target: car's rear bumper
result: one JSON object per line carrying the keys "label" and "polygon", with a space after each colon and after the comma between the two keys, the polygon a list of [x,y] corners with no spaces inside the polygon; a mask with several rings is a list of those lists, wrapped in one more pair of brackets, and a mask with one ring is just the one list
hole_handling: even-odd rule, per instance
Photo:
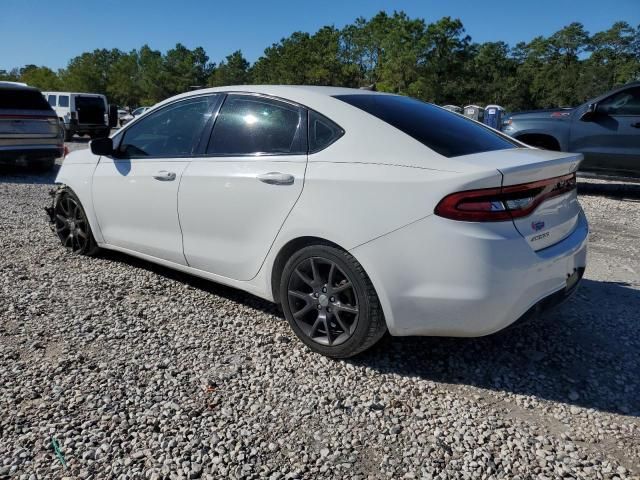
{"label": "car's rear bumper", "polygon": [[575,272],[583,273],[586,264],[587,220],[581,211],[576,227],[570,235],[558,243],[535,253],[509,221],[490,225],[451,221],[435,216],[431,216],[353,249],[352,253],[361,262],[374,284],[383,308],[390,333],[394,335],[473,336],[486,335],[505,328],[526,314],[534,307],[537,312],[552,295],[566,292],[568,277]]}
{"label": "car's rear bumper", "polygon": [[61,143],[60,145],[27,145],[21,146],[17,145],[7,146],[0,146],[0,165],[22,165],[27,166],[31,164],[49,160],[53,158],[58,158],[63,156],[64,152],[64,147]]}

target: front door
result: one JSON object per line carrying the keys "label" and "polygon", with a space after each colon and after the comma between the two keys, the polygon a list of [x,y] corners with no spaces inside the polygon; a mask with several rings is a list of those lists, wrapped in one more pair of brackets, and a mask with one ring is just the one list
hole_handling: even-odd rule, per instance
{"label": "front door", "polygon": [[106,243],[180,264],[186,264],[182,248],[182,238],[177,208],[178,192],[182,177],[200,140],[205,125],[215,102],[215,96],[210,95],[190,98],[170,104],[132,124],[114,139],[117,147],[114,157],[101,157],[93,177],[93,199],[99,226]]}
{"label": "front door", "polygon": [[[581,165],[582,170],[615,174],[640,176],[640,87],[632,87],[616,93],[598,102],[596,115],[589,121],[585,121],[575,118],[572,123],[569,151],[584,153],[585,159]],[[578,110],[577,117],[583,112]]]}
{"label": "front door", "polygon": [[227,96],[218,114],[204,157],[194,158],[184,172],[178,196],[178,205],[184,241],[184,253],[189,266],[236,280],[249,280],[256,275],[279,231],[302,191],[307,158],[306,125],[306,111],[298,106],[282,101],[255,95],[234,94]]}

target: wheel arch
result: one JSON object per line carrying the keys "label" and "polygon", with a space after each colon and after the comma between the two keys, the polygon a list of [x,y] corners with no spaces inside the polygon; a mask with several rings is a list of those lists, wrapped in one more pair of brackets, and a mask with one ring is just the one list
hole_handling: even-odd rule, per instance
{"label": "wheel arch", "polygon": [[86,215],[93,233],[95,239],[98,244],[104,243],[104,241],[98,221],[94,209],[92,191],[92,176],[97,164],[85,163],[81,163],[65,162],[60,169],[54,182],[60,187],[64,187],[72,191],[79,200]]}
{"label": "wheel arch", "polygon": [[547,145],[551,147],[550,150],[563,151],[563,144],[557,136],[547,132],[524,132],[519,134],[513,135],[515,139],[531,146],[540,147],[543,145]]}

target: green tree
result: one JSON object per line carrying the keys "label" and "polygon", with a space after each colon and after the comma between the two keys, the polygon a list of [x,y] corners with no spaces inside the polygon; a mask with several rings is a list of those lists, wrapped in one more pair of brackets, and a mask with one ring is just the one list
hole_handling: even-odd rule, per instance
{"label": "green tree", "polygon": [[241,85],[251,83],[250,64],[244,57],[241,51],[237,50],[231,54],[215,68],[211,74],[208,81],[209,86]]}

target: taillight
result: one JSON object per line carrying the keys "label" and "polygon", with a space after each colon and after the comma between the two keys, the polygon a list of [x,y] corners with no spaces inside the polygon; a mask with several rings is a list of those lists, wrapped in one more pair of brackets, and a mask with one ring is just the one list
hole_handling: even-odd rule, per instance
{"label": "taillight", "polygon": [[70,153],[69,150],[68,146],[66,145],[65,144],[63,151],[63,158],[67,158],[65,157]]}
{"label": "taillight", "polygon": [[456,220],[477,222],[502,221],[525,217],[532,213],[541,203],[550,198],[565,194],[576,188],[576,173],[534,182],[503,187],[465,191],[451,194],[442,199],[436,207],[434,213],[439,216],[450,219]]}

